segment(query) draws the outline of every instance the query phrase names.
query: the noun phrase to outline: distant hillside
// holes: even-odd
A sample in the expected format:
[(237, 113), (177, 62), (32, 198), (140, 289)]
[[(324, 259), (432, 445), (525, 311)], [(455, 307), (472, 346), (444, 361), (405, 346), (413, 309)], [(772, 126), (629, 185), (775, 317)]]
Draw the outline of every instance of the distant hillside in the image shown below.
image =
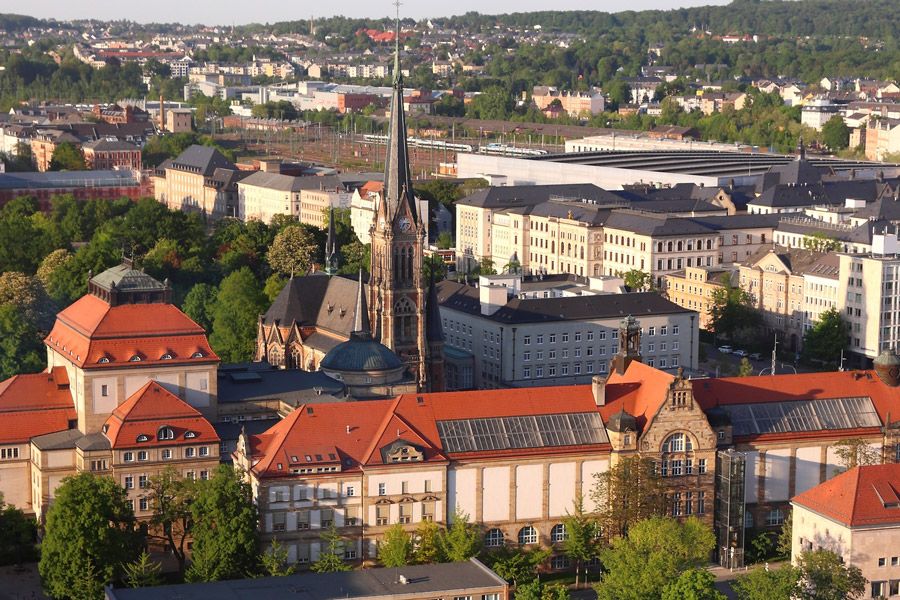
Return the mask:
[(23, 15), (11, 14), (4, 14), (0, 13), (0, 30), (4, 30), (8, 32), (15, 32), (22, 31), (28, 28), (42, 25), (45, 21), (32, 17)]

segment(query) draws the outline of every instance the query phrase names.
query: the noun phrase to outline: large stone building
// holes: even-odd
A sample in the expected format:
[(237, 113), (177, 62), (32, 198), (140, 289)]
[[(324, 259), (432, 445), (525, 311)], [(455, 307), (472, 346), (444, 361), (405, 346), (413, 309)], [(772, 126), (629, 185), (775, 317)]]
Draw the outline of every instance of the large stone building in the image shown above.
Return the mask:
[(214, 148), (193, 144), (177, 157), (163, 162), (154, 171), (151, 177), (156, 200), (164, 204), (171, 210), (198, 211), (213, 219), (237, 216), (237, 183), (243, 175), (235, 165)]
[[(715, 526), (722, 563), (741, 564), (744, 530), (772, 530), (781, 526), (788, 513), (788, 500), (832, 477), (842, 466), (834, 444), (856, 438), (870, 444), (885, 463), (899, 459), (900, 429), (888, 416), (900, 408), (899, 382), (889, 366), (900, 361), (895, 355), (873, 371), (853, 371), (741, 378), (693, 379), (661, 371), (640, 362), (641, 324), (626, 319), (618, 333), (620, 347), (607, 376), (595, 376), (588, 385), (403, 395), (390, 400), (303, 406), (262, 435), (242, 435), (233, 459), (246, 471), (259, 505), (263, 540), (277, 539), (287, 547), (291, 561), (314, 562), (322, 550), (321, 532), (334, 524), (348, 543), (349, 559), (376, 559), (378, 542), (389, 527), (399, 524), (411, 532), (424, 520), (446, 523), (460, 510), (481, 527), (487, 548), (549, 546), (555, 554), (549, 566), (562, 569), (567, 563), (560, 544), (564, 538), (563, 520), (581, 496), (589, 512), (597, 508), (591, 492), (598, 475), (624, 456), (640, 455), (657, 461), (668, 491), (668, 512), (675, 517), (694, 515)], [(717, 497), (729, 508), (716, 512)]]
[(170, 302), (171, 289), (125, 263), (91, 278), (87, 294), (61, 312), (45, 341), (48, 367), (44, 373), (15, 376), (0, 384), (0, 489), (5, 501), (42, 518), (64, 476), (86, 471), (112, 476), (128, 490), (138, 517), (149, 517), (148, 499), (143, 495), (149, 479), (171, 464), (184, 476), (202, 477), (219, 463), (220, 440), (210, 422), (216, 415), (218, 358), (210, 347), (203, 330)]

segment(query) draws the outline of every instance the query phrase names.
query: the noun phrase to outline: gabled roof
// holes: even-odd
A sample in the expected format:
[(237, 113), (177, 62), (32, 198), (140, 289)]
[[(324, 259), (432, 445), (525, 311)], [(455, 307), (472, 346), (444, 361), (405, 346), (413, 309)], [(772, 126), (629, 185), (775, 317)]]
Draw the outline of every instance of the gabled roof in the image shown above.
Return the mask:
[(339, 276), (330, 276), (320, 272), (301, 277), (295, 277), (283, 288), (263, 317), (263, 325), (274, 325), (277, 320), (280, 327), (289, 327), (295, 322), (301, 326), (314, 327), (348, 338), (352, 330), (355, 320), (357, 288), (358, 283), (349, 277)]
[(210, 177), (214, 174), (215, 170), (220, 168), (232, 170), (236, 169), (235, 165), (214, 148), (195, 144), (187, 148), (177, 157), (172, 162), (170, 168), (177, 170), (185, 170), (201, 174), (205, 177)]
[[(74, 404), (69, 388), (69, 381), (67, 373), (64, 367), (55, 367), (48, 372), (15, 375), (5, 380), (0, 383), (0, 416), (4, 413), (22, 411), (40, 411), (49, 409), (74, 408)], [(0, 417), (0, 429), (2, 425), (4, 417)]]
[(636, 418), (638, 430), (642, 431), (648, 422), (664, 404), (669, 387), (675, 379), (673, 375), (633, 360), (622, 375), (614, 370), (608, 377), (606, 387), (606, 404), (599, 409), (605, 423), (622, 410)]
[(792, 504), (806, 508), (849, 527), (864, 527), (882, 525), (900, 525), (900, 464), (882, 464), (856, 467), (792, 498)]
[[(195, 409), (152, 379), (145, 384), (114, 410), (104, 425), (104, 432), (113, 449), (122, 448), (136, 448), (193, 444), (207, 444), (218, 443), (219, 439), (212, 425)], [(159, 429), (164, 426), (170, 427), (174, 433), (174, 440), (159, 440), (157, 436)], [(142, 435), (147, 436), (147, 441), (139, 442), (138, 437)]]
[(204, 330), (174, 305), (162, 303), (111, 305), (98, 297), (87, 294), (59, 313), (53, 328), (44, 343), (80, 367), (119, 367), (132, 362), (168, 364), (219, 361), (208, 342)]

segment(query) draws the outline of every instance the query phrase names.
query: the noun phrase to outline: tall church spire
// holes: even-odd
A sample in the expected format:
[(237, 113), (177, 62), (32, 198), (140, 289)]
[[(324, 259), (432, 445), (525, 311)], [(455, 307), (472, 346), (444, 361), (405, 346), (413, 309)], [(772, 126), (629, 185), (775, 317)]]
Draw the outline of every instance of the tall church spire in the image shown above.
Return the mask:
[(367, 305), (366, 304), (363, 280), (363, 269), (360, 268), (359, 273), (358, 292), (354, 325), (351, 336), (357, 338), (371, 338), (371, 331)]
[(408, 203), (413, 223), (417, 220), (410, 172), (407, 139), (407, 132), (404, 108), (403, 83), (400, 61), (400, 43), (399, 2), (395, 2), (398, 10), (395, 33), (394, 87), (390, 108), (390, 119), (385, 167), (383, 198), (386, 220), (389, 223), (393, 221), (404, 202)]
[(338, 265), (338, 260), (337, 256), (338, 250), (335, 229), (335, 217), (333, 206), (329, 208), (329, 223), (325, 248), (325, 272), (330, 275), (336, 272)]

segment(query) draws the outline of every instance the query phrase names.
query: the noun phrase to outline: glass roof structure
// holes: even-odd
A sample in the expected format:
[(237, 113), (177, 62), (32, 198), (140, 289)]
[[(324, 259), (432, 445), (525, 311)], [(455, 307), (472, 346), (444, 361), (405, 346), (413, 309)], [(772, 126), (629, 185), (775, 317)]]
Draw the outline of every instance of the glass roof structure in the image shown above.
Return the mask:
[(463, 452), (567, 446), (606, 443), (608, 439), (605, 429), (598, 413), (567, 413), (561, 414), (517, 416), (439, 421), (437, 425), (443, 449), (448, 452)]
[(719, 407), (730, 415), (734, 435), (746, 435), (848, 429), (881, 426), (881, 422), (870, 397), (846, 397), (841, 398), (748, 404), (726, 405)]

